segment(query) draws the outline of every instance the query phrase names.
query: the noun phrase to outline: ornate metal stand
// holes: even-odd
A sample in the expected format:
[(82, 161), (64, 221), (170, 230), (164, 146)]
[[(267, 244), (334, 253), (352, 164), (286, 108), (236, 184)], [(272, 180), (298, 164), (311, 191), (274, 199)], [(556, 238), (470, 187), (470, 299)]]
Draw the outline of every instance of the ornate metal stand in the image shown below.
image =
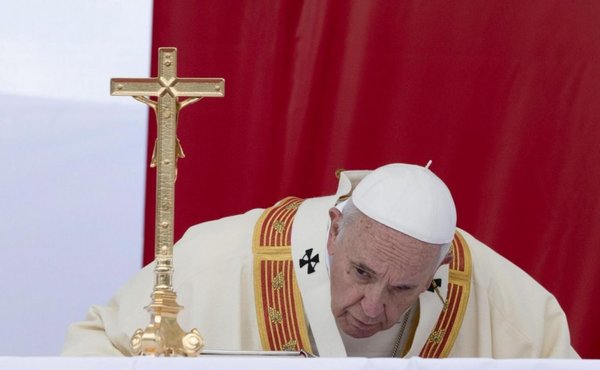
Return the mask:
[[(157, 117), (158, 133), (153, 156), (152, 165), (157, 167), (156, 197), (155, 254), (155, 284), (150, 305), (146, 307), (151, 316), (151, 322), (146, 329), (136, 331), (131, 340), (132, 349), (135, 354), (159, 356), (172, 356), (177, 355), (194, 356), (199, 354), (203, 346), (203, 340), (198, 330), (193, 329), (188, 333), (184, 332), (177, 322), (177, 314), (183, 308), (176, 303), (176, 294), (172, 288), (173, 256), (174, 191), (177, 172), (177, 159), (184, 156), (179, 144), (176, 131), (179, 111), (184, 107), (198, 101), (204, 97), (224, 97), (224, 80), (219, 78), (177, 78), (177, 48), (159, 48), (159, 72), (157, 78), (111, 78), (111, 96), (131, 96), (153, 108)], [(179, 97), (186, 97), (184, 101), (179, 101)], [(155, 101), (149, 97), (156, 97)]]

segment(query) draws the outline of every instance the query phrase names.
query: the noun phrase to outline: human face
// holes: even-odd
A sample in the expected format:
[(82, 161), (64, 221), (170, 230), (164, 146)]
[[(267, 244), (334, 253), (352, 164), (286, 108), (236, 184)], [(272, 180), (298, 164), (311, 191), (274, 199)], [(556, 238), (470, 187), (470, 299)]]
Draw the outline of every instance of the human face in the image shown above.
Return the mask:
[[(392, 327), (416, 301), (419, 295), (430, 285), (433, 275), (439, 264), (439, 246), (422, 242), (374, 221), (360, 213), (345, 217), (338, 209), (330, 209), (331, 225), (327, 247), (331, 260), (330, 270), (331, 280), (331, 308), (339, 328), (347, 334), (356, 338), (370, 337), (377, 332)], [(343, 217), (349, 218), (342, 225)]]

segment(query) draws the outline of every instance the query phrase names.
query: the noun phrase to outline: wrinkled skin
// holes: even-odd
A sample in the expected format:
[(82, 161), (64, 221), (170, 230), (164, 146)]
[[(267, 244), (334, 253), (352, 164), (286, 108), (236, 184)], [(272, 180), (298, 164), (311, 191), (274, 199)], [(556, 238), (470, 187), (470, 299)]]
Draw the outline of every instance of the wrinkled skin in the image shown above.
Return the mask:
[[(429, 287), (434, 274), (440, 264), (440, 246), (420, 241), (372, 220), (358, 211), (341, 213), (338, 209), (332, 208), (329, 213), (331, 222), (327, 247), (331, 262), (330, 268), (331, 284), (331, 308), (339, 329), (352, 337), (361, 338), (369, 337), (379, 331), (391, 328), (416, 301), (420, 293)], [(442, 263), (448, 262), (447, 257)]]

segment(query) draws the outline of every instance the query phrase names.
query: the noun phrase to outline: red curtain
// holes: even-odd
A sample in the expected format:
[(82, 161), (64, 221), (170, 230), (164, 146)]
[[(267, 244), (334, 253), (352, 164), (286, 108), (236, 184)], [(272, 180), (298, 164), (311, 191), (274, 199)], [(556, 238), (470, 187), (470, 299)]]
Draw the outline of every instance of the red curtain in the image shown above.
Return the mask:
[[(600, 261), (600, 144), (600, 1), (525, 1), (326, 1), (322, 0), (288, 1), (180, 1), (154, 0), (153, 72), (156, 76), (156, 47), (173, 45), (179, 49), (179, 77), (225, 77), (226, 98), (205, 100), (181, 111), (179, 133), (187, 158), (179, 162), (176, 210), (176, 239), (192, 224), (270, 205), (287, 195), (316, 196), (335, 192), (335, 169), (369, 169), (391, 162), (425, 164), (432, 158), (432, 169), (450, 186), (457, 204), (459, 225), (527, 271), (558, 297), (568, 316), (575, 348), (586, 358), (600, 358), (600, 323), (593, 312), (600, 303), (596, 289), (596, 262)], [(146, 243), (145, 263), (153, 258), (155, 172), (150, 170), (147, 184)], [(149, 142), (151, 150), (156, 131), (152, 116)]]

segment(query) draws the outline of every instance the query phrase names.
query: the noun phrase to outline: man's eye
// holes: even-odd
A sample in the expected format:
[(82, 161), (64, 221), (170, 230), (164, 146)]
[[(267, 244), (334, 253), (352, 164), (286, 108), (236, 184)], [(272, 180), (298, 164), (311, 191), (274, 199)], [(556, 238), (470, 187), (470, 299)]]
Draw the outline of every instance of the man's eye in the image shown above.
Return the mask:
[(412, 291), (413, 288), (409, 286), (407, 286), (401, 285), (403, 286), (398, 286), (394, 287), (394, 292), (398, 293), (402, 293)]
[(369, 272), (366, 271), (359, 267), (355, 267), (355, 270), (358, 276), (365, 278), (371, 277), (370, 276)]

